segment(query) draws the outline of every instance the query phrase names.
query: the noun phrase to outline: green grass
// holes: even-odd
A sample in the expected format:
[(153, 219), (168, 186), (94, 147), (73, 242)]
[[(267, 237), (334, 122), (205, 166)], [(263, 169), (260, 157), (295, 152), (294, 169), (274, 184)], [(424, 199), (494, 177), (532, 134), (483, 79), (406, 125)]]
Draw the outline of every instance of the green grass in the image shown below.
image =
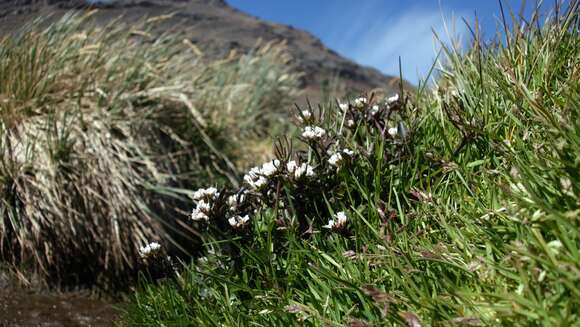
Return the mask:
[[(433, 91), (424, 88), (387, 107), (376, 98), (360, 108), (351, 107), (346, 114), (335, 105), (326, 107), (308, 123), (324, 127), (328, 134), (319, 140), (307, 142), (309, 147), (291, 145), (305, 140), (281, 140), (276, 152), (281, 165), (264, 188), (247, 193), (249, 204), (243, 210), (251, 215), (247, 228), (233, 229), (226, 222), (229, 212), (221, 204), (222, 198), (213, 199), (209, 222), (187, 222), (205, 233), (205, 256), (184, 264), (173, 277), (155, 282), (144, 280), (124, 315), (121, 325), (152, 326), (264, 326), (310, 325), (315, 326), (436, 325), (577, 326), (580, 319), (579, 268), (580, 168), (580, 51), (578, 1), (571, 2), (567, 11), (540, 24), (537, 14), (521, 30), (500, 32), (501, 40), (485, 44), (476, 34), (471, 49), (462, 55), (452, 48), (442, 48), (445, 61)], [(289, 159), (299, 159), (314, 166), (318, 177), (296, 182), (283, 168)], [(333, 151), (345, 147), (355, 151), (355, 157), (337, 172), (328, 164), (327, 146)], [(345, 211), (349, 219), (345, 229), (333, 231), (322, 227), (337, 211)], [(402, 126), (396, 138), (380, 131), (385, 126)], [(368, 115), (377, 100), (384, 109), (376, 116)], [(344, 123), (354, 116), (358, 125), (347, 129)]]
[(194, 234), (177, 228), (178, 219), (189, 206), (188, 189), (197, 185), (235, 183), (249, 155), (261, 153), (249, 146), (262, 142), (263, 135), (281, 126), (281, 110), (293, 96), (297, 80), (286, 65), (288, 59), (282, 45), (266, 44), (245, 55), (239, 55), (212, 62), (202, 61), (194, 49), (171, 35), (152, 36), (149, 32), (157, 18), (128, 27), (118, 20), (99, 28), (89, 25), (90, 17), (67, 15), (48, 27), (39, 20), (0, 41), (0, 258), (22, 272), (18, 274), (26, 281), (33, 270), (51, 285), (126, 288), (131, 276), (136, 276), (139, 247), (147, 242), (160, 239), (175, 249), (195, 251)]

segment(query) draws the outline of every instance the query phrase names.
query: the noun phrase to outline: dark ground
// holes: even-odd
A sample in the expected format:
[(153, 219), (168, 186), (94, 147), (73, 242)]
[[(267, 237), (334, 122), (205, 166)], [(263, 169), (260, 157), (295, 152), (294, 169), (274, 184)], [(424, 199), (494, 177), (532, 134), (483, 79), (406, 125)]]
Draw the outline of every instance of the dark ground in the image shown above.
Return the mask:
[(44, 293), (11, 287), (10, 289), (0, 289), (0, 327), (57, 326), (62, 327), (90, 326), (94, 327), (109, 326), (117, 319), (119, 310), (117, 305), (101, 300), (92, 298), (81, 292), (65, 293)]
[(5, 267), (0, 266), (0, 327), (35, 327), (39, 326), (68, 327), (86, 326), (97, 327), (112, 326), (113, 322), (119, 317), (122, 307), (122, 302), (104, 298), (100, 299), (86, 291), (76, 291), (64, 292), (50, 291), (33, 277), (29, 280), (30, 286), (25, 288), (15, 275)]

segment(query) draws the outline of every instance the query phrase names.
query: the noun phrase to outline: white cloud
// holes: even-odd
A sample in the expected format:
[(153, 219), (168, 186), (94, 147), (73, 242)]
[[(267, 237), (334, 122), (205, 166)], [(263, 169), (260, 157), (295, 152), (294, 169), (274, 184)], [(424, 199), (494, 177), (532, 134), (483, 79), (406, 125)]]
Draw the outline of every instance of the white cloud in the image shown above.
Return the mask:
[(416, 84), (420, 76), (424, 78), (428, 72), (438, 51), (439, 46), (434, 37), (433, 31), (436, 31), (439, 36), (445, 43), (449, 43), (451, 37), (465, 38), (467, 29), (462, 22), (454, 26), (452, 17), (448, 14), (442, 14), (439, 9), (427, 10), (419, 8), (412, 8), (396, 17), (384, 17), (381, 12), (365, 11), (366, 15), (360, 15), (350, 23), (350, 33), (343, 35), (337, 43), (336, 47), (338, 51), (362, 64), (375, 67), (389, 75), (399, 75), (398, 57), (401, 56), (403, 77)]

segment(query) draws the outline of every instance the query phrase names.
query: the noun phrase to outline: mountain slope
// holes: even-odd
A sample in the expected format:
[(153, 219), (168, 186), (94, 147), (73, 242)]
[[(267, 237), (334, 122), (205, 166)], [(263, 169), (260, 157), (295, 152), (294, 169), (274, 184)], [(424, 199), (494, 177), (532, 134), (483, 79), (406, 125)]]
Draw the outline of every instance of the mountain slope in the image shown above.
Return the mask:
[(385, 76), (376, 69), (361, 66), (327, 48), (314, 36), (304, 31), (287, 26), (264, 21), (241, 12), (227, 5), (224, 0), (119, 0), (91, 5), (81, 0), (1, 0), (0, 5), (0, 33), (10, 32), (39, 16), (50, 16), (53, 20), (72, 10), (88, 10), (95, 7), (99, 9), (93, 18), (100, 23), (108, 22), (123, 14), (123, 21), (130, 22), (153, 16), (171, 14), (173, 16), (163, 22), (157, 31), (180, 33), (200, 49), (204, 57), (209, 59), (223, 57), (233, 50), (245, 52), (253, 48), (258, 40), (269, 41), (285, 41), (292, 57), (294, 69), (304, 74), (301, 80), (301, 86), (304, 90), (302, 97), (306, 96), (314, 100), (319, 98), (324, 85), (333, 85), (337, 82), (342, 91), (363, 91), (379, 88), (394, 92), (399, 86), (399, 78)]

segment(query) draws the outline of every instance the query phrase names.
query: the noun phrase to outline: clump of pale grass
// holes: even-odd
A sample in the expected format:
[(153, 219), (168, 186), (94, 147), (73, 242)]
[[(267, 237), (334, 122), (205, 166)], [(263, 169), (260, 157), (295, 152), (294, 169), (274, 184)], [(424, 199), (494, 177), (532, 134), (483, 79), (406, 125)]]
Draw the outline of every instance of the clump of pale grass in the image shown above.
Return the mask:
[[(178, 215), (180, 206), (186, 206), (188, 193), (183, 188), (204, 183), (211, 178), (215, 182), (236, 184), (238, 175), (234, 150), (267, 133), (255, 121), (264, 111), (272, 115), (259, 118), (266, 125), (274, 126), (276, 111), (284, 106), (297, 83), (284, 64), (288, 61), (281, 45), (270, 44), (247, 55), (231, 57), (223, 61), (202, 64), (187, 45), (166, 35), (151, 36), (145, 28), (151, 21), (129, 27), (118, 22), (99, 28), (88, 26), (86, 17), (67, 16), (43, 30), (38, 22), (0, 41), (0, 256), (15, 267), (35, 270), (51, 281), (73, 284), (83, 283), (120, 286), (135, 269), (140, 245), (161, 239), (185, 250), (172, 233), (174, 221), (164, 218)], [(179, 231), (181, 239), (190, 240), (192, 231)]]

